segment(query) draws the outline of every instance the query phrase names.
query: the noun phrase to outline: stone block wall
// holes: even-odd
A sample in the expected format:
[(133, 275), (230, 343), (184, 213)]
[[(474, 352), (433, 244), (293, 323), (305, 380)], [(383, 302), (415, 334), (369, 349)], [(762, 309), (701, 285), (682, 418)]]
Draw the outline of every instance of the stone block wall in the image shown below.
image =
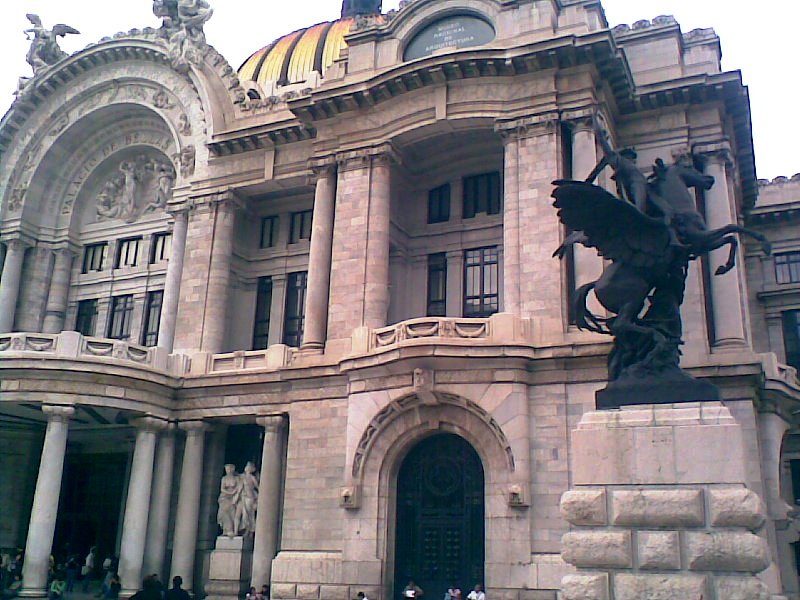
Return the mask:
[(580, 572), (565, 577), (562, 582), (563, 600), (630, 600), (642, 598), (677, 598), (699, 600), (765, 600), (770, 597), (767, 586), (754, 575), (769, 567), (770, 558), (766, 540), (756, 534), (766, 520), (760, 497), (745, 487), (707, 485), (680, 489), (645, 487), (630, 488), (610, 486), (568, 491), (561, 499), (561, 513), (574, 529), (563, 537), (562, 557), (578, 568)]

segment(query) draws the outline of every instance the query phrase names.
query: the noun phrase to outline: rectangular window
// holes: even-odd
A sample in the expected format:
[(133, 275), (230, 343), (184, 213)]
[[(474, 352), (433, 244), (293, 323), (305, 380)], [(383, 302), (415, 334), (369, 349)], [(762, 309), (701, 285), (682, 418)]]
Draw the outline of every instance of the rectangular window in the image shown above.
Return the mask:
[(784, 345), (786, 357), (786, 363), (800, 371), (800, 310), (790, 310), (782, 313)]
[(76, 316), (75, 331), (85, 336), (94, 336), (97, 312), (97, 299), (89, 299), (78, 302), (77, 318)]
[(789, 464), (791, 473), (792, 487), (793, 501), (795, 505), (800, 505), (800, 460), (796, 459), (790, 459)]
[(163, 301), (163, 290), (153, 291), (147, 293), (144, 316), (144, 326), (142, 331), (141, 342), (143, 346), (153, 346), (157, 345), (160, 318)]
[(277, 243), (279, 218), (276, 216), (263, 217), (261, 221), (260, 244), (259, 248), (269, 248), (274, 247)]
[(312, 222), (312, 210), (297, 212), (291, 214), (291, 227), (289, 244), (297, 243), (301, 240), (310, 240), (311, 236)]
[(447, 274), (447, 262), (446, 253), (435, 253), (428, 256), (428, 274), (427, 297), (427, 316), (446, 316), (446, 296)]
[(488, 215), (499, 214), (500, 210), (500, 172), (492, 172), (463, 178), (463, 218), (472, 218), (479, 214), (484, 213)]
[(270, 317), (272, 298), (272, 277), (260, 277), (258, 280), (255, 315), (252, 348), (254, 350), (264, 349), (268, 347), (268, 340), (270, 321)]
[(450, 209), (451, 189), (449, 184), (445, 184), (429, 191), (428, 196), (428, 224), (447, 222), (450, 217)]
[(98, 272), (103, 270), (105, 263), (108, 245), (107, 242), (102, 242), (85, 246), (83, 259), (82, 272), (84, 274), (91, 272)]
[(287, 282), (286, 301), (284, 317), (284, 344), (294, 347), (299, 347), (302, 341), (304, 326), (305, 296), (306, 294), (307, 276), (307, 272), (297, 272), (288, 274)]
[(780, 284), (795, 283), (800, 282), (800, 252), (787, 252), (774, 255), (776, 276), (776, 281)]
[(168, 233), (154, 234), (151, 249), (149, 264), (156, 264), (169, 260), (171, 249), (172, 234)]
[(140, 243), (143, 239), (140, 237), (123, 239), (118, 242), (117, 253), (114, 268), (129, 267), (137, 266)]
[(125, 340), (129, 338), (133, 308), (133, 295), (122, 295), (111, 298), (111, 304), (108, 325), (108, 338)]
[(487, 317), (497, 312), (499, 303), (498, 291), (499, 287), (498, 274), (498, 247), (485, 247), (465, 251), (464, 270), (464, 300), (463, 317)]

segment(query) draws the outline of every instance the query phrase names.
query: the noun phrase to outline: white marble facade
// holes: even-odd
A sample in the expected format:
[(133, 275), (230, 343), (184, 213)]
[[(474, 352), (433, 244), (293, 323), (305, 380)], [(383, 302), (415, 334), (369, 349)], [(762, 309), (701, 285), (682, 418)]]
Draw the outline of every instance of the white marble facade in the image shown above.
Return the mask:
[[(550, 257), (565, 235), (550, 202), (553, 179), (586, 176), (601, 156), (589, 119), (602, 114), (618, 147), (634, 146), (642, 169), (679, 148), (691, 147), (717, 181), (703, 208), (715, 226), (745, 220), (771, 237), (778, 255), (800, 250), (793, 209), (800, 192), (791, 180), (757, 183), (746, 89), (738, 72), (721, 72), (719, 39), (711, 28), (684, 32), (671, 16), (610, 28), (596, 0), (416, 0), (385, 16), (360, 16), (324, 30), (343, 39), (321, 72), (283, 57), (284, 74), (269, 78), (269, 60), (236, 71), (193, 29), (185, 41), (171, 29), (135, 29), (100, 41), (42, 70), (24, 85), (0, 128), (0, 547), (25, 547), (25, 595), (43, 597), (48, 553), (63, 536), (58, 496), (84, 456), (122, 456), (119, 501), (110, 551), (119, 552), (124, 595), (135, 590), (144, 574), (180, 575), (192, 591), (206, 594), (216, 530), (216, 500), (232, 426), (260, 426), (260, 485), (251, 576), (254, 586), (269, 582), (273, 598), (347, 600), (363, 590), (369, 598), (396, 598), (397, 480), (405, 457), (422, 441), (442, 432), (467, 440), (480, 458), (484, 474), (483, 578), (493, 600), (553, 600), (571, 567), (561, 559), (562, 537), (571, 527), (558, 502), (576, 480), (573, 433), (604, 383), (608, 340), (569, 325), (568, 291), (602, 272), (601, 259), (578, 251), (569, 266)], [(797, 283), (756, 247), (742, 246), (738, 267), (720, 279), (709, 276), (719, 258), (691, 266), (686, 294), (684, 368), (719, 385), (725, 405), (742, 432), (744, 484), (765, 502), (770, 566), (760, 576), (772, 595), (800, 598), (793, 543), (798, 540), (791, 484), (800, 385), (786, 351), (784, 313), (800, 308)], [(410, 42), (448, 18), (477, 18), (495, 33), (487, 44), (437, 48), (409, 58)], [(481, 185), (497, 186), (498, 205), (469, 206), (464, 200), (479, 174)], [(447, 197), (447, 215), (430, 216), (433, 197)], [(482, 274), (476, 313), (472, 269), (477, 259)]]

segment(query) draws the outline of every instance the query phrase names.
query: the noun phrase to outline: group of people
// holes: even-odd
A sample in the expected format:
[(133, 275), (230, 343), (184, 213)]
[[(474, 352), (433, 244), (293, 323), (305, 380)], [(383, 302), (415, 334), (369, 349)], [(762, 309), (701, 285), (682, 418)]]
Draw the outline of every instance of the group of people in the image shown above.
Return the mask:
[(15, 595), (16, 591), (21, 585), (22, 578), (23, 550), (18, 548), (12, 551), (5, 551), (0, 554), (0, 596), (4, 597)]
[[(402, 600), (417, 600), (424, 595), (424, 591), (411, 579), (402, 591)], [(444, 595), (444, 600), (462, 600), (462, 590), (458, 585), (454, 584), (447, 589)], [(466, 600), (487, 600), (481, 584), (476, 584), (473, 589), (466, 595)], [(366, 600), (360, 593), (359, 600)]]
[(172, 580), (173, 586), (167, 590), (156, 574), (153, 574), (144, 578), (141, 589), (132, 596), (130, 600), (191, 600), (191, 597), (187, 591), (182, 588), (183, 580), (181, 576), (174, 576)]
[(257, 590), (256, 587), (250, 587), (246, 595), (245, 600), (269, 600), (269, 589), (265, 583), (260, 590)]

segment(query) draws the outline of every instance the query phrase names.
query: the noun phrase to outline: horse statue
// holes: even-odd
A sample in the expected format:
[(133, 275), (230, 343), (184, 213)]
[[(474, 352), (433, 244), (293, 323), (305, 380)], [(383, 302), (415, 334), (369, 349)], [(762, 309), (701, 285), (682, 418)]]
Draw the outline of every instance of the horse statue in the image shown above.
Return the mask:
[[(680, 346), (683, 342), (680, 307), (684, 299), (685, 283), (690, 262), (718, 248), (729, 246), (728, 261), (717, 269), (716, 275), (727, 273), (735, 264), (738, 232), (760, 241), (765, 253), (770, 254), (770, 243), (761, 234), (733, 224), (713, 230), (708, 230), (690, 189), (709, 190), (714, 184), (714, 179), (695, 168), (695, 157), (688, 153), (678, 154), (670, 166), (657, 159), (651, 178), (630, 170), (630, 158), (614, 151), (595, 121), (606, 156), (598, 166), (611, 165), (620, 188), (626, 190), (641, 190), (639, 177), (646, 181), (646, 198), (641, 194), (635, 198), (622, 199), (587, 181), (557, 180), (553, 194), (560, 221), (572, 232), (553, 255), (563, 257), (570, 245), (577, 243), (596, 249), (601, 256), (612, 262), (600, 278), (576, 289), (575, 304), (576, 324), (579, 328), (614, 336), (614, 345), (609, 356), (609, 386), (597, 395), (597, 408), (611, 408), (625, 404), (689, 402), (719, 399), (719, 392), (711, 383), (696, 380), (680, 369)], [(592, 290), (600, 304), (613, 316), (607, 317), (592, 314), (586, 306), (587, 297)], [(589, 179), (597, 176), (599, 169), (595, 169)]]

